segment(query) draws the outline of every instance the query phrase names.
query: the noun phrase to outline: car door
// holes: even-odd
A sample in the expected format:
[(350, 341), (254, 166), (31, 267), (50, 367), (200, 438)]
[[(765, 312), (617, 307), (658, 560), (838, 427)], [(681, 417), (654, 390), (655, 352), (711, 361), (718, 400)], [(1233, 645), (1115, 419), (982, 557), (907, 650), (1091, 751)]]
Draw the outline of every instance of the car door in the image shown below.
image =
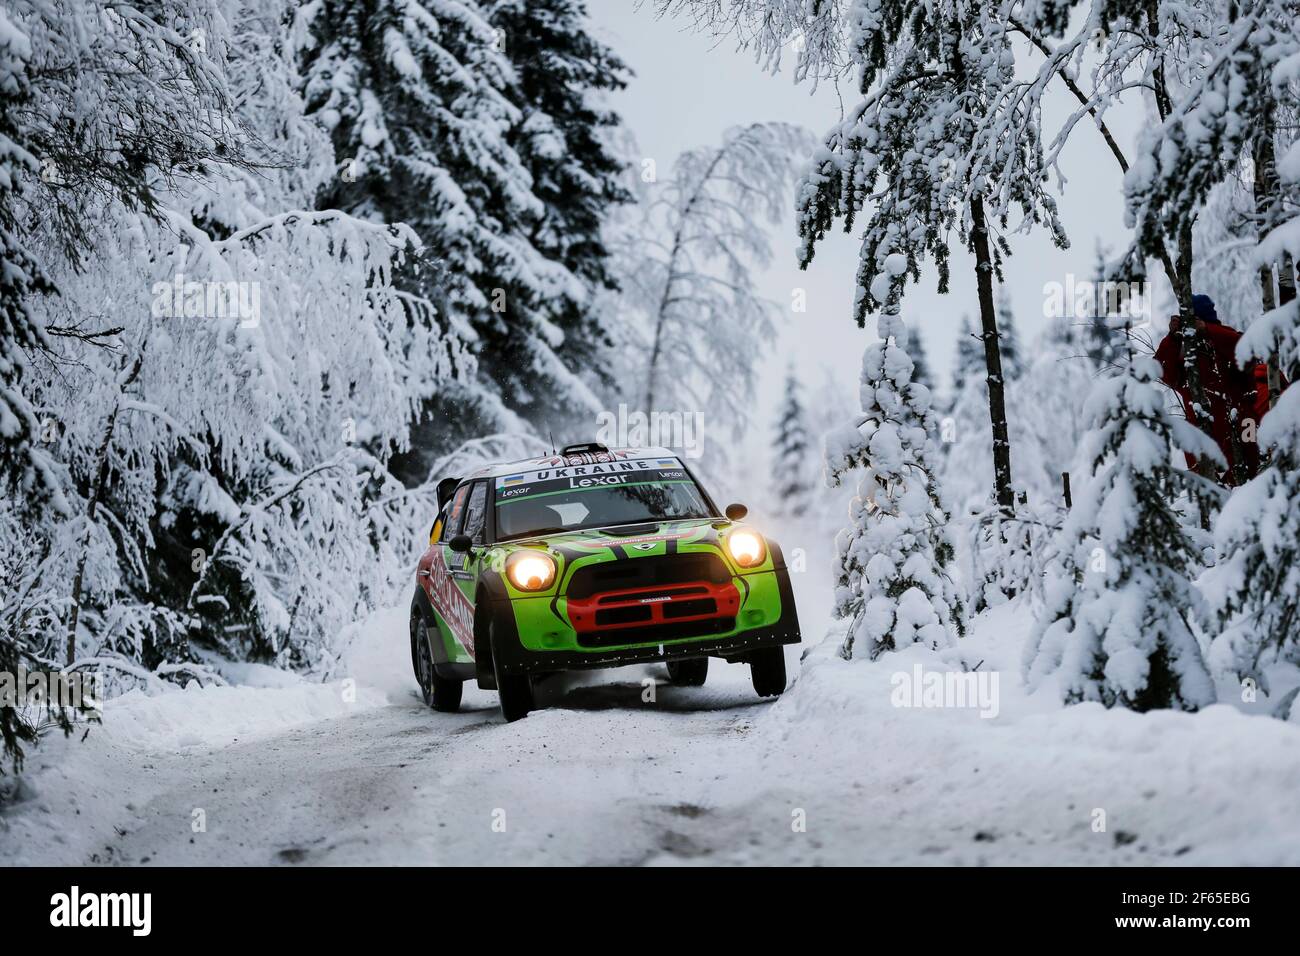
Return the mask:
[(449, 575), (463, 598), (458, 604), (462, 614), (467, 613), (470, 626), (463, 640), (470, 654), (475, 657), (472, 622), (479, 574), (485, 553), (487, 530), (488, 482), (481, 480), (472, 483), (464, 511), (464, 517), (459, 533), (470, 538), (473, 546), (469, 552), (456, 552), (447, 547), (444, 553)]
[(462, 576), (466, 572), (465, 555), (452, 551), (448, 544), (464, 527), (471, 487), (470, 482), (459, 487), (434, 526), (431, 543), (419, 565), (419, 578), (434, 611), (439, 633), (442, 654), (435, 648), (435, 660), (464, 663), (473, 662), (473, 590), (466, 599)]

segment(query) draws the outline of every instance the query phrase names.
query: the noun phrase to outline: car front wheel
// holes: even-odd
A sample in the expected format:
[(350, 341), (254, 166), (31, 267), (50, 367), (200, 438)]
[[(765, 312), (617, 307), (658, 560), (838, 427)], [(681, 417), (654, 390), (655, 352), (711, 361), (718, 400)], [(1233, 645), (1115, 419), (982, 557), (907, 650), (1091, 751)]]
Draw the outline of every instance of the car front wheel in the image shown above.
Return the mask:
[(753, 652), (750, 659), (751, 677), (754, 689), (761, 697), (778, 696), (784, 691), (786, 683), (786, 671), (783, 647), (775, 646), (760, 649)]
[(507, 722), (514, 722), (527, 716), (534, 706), (533, 680), (531, 675), (526, 673), (508, 675), (503, 673), (498, 663), (501, 658), (496, 652), (495, 635), (493, 641), (493, 667), (501, 712)]
[(707, 657), (692, 659), (667, 661), (667, 668), (670, 681), (675, 685), (696, 687), (704, 685), (707, 677), (709, 661)]

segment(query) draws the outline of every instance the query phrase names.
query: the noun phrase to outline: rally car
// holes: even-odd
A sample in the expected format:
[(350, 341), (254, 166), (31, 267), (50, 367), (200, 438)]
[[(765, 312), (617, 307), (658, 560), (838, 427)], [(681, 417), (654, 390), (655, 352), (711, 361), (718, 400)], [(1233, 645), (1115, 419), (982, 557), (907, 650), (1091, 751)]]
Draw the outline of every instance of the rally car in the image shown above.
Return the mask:
[(801, 641), (788, 571), (779, 545), (743, 522), (747, 508), (734, 503), (721, 513), (685, 464), (668, 449), (614, 449), (588, 444), (568, 446), (552, 456), (492, 466), (439, 484), (440, 509), (418, 567), (410, 617), (411, 660), (426, 703), (439, 711), (457, 710), (465, 680), (497, 691), (505, 720), (522, 719), (534, 706), (534, 683), (544, 675), (569, 670), (664, 661), (671, 681), (693, 687), (705, 683), (710, 657), (749, 664), (754, 691), (763, 696), (780, 695), (786, 682), (783, 646)]

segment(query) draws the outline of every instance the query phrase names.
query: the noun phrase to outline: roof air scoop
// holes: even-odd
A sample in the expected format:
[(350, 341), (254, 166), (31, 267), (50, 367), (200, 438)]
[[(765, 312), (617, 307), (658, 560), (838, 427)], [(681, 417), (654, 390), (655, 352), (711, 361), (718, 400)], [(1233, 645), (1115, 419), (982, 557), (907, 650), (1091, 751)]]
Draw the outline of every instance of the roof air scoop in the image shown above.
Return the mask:
[(588, 442), (575, 444), (567, 445), (562, 448), (560, 454), (566, 457), (587, 454), (591, 454), (608, 453), (609, 449), (604, 445), (597, 442)]

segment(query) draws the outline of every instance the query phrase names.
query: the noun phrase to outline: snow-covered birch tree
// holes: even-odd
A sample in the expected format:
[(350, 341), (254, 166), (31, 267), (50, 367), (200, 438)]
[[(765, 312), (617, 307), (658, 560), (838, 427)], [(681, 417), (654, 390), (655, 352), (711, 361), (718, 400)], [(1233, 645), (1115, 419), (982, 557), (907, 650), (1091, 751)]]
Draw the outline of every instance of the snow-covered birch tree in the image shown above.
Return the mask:
[[(409, 555), (392, 541), (396, 488), (382, 457), (406, 442), (414, 409), (412, 383), (454, 374), (455, 348), (436, 331), (432, 305), (394, 287), (395, 274), (421, 250), (411, 230), (312, 208), (319, 188), (334, 170), (332, 151), (296, 93), (288, 6), (278, 0), (177, 5), (164, 25), (134, 7), (21, 2), (12, 22), (30, 38), (31, 81), (23, 108), (6, 114), (14, 142), (25, 142), (48, 175), (28, 179), (13, 229), (56, 295), (29, 288), (24, 307), (45, 340), (5, 355), (23, 366), (19, 395), (40, 416), (42, 449), (67, 506), (30, 525), (32, 566), (5, 582), (0, 624), (30, 664), (176, 668), (204, 649), (295, 666), (325, 665), (338, 629), (388, 593)], [(405, 498), (404, 525), (422, 525), (433, 504)], [(7, 516), (28, 499), (14, 496), (3, 503)], [(75, 133), (51, 118), (77, 117)]]
[(632, 260), (633, 269), (618, 277), (636, 310), (646, 357), (640, 400), (646, 413), (665, 407), (711, 413), (730, 430), (743, 430), (748, 419), (748, 399), (753, 393), (753, 370), (764, 342), (772, 336), (776, 304), (759, 293), (755, 273), (771, 262), (772, 250), (764, 225), (779, 222), (789, 209), (797, 164), (810, 143), (805, 131), (784, 123), (758, 123), (725, 131), (720, 145), (688, 150), (676, 159), (670, 177), (654, 186), (646, 213), (647, 230), (638, 236), (642, 256)]

